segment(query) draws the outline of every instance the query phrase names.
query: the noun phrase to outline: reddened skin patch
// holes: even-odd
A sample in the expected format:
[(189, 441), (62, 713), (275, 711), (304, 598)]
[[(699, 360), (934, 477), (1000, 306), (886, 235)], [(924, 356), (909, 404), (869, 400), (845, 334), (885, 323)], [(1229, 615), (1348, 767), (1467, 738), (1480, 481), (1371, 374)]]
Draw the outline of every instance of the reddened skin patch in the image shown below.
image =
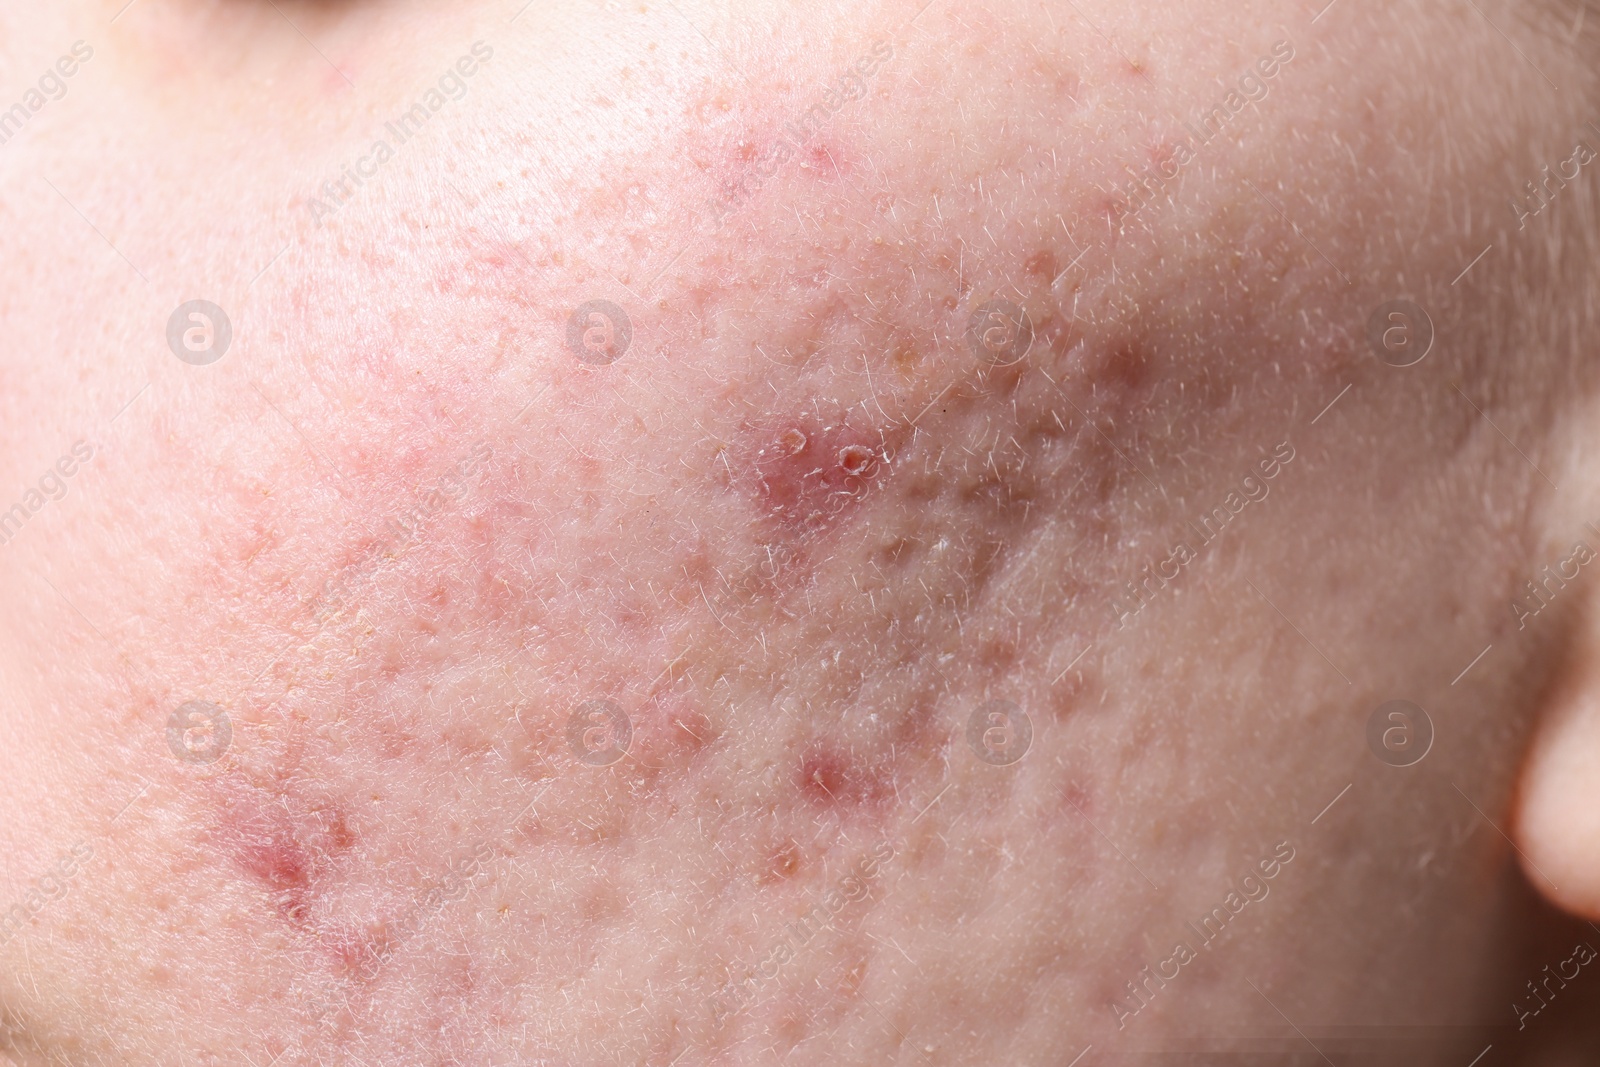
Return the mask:
[(813, 806), (844, 812), (878, 805), (892, 796), (892, 771), (876, 761), (863, 760), (847, 750), (831, 745), (816, 745), (802, 757), (797, 778), (801, 794)]
[(735, 480), (765, 526), (775, 533), (793, 538), (819, 535), (848, 520), (874, 486), (886, 478), (892, 453), (883, 433), (854, 425), (842, 418), (826, 420), (806, 415), (782, 422), (776, 420), (747, 428), (735, 448), (746, 476)]
[(233, 773), (215, 782), (217, 813), (211, 841), (222, 849), (236, 869), (269, 897), (278, 912), (296, 925), (309, 924), (319, 891), (359, 840), (354, 825), (339, 802), (306, 796), (280, 780), (277, 788), (263, 788)]

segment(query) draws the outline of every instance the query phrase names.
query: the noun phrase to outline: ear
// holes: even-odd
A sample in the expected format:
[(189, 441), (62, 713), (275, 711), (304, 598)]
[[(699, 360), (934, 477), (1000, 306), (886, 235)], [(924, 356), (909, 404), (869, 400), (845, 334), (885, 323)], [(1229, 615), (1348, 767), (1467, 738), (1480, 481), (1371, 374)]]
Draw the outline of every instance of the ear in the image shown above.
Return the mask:
[(1586, 600), (1573, 622), (1575, 636), (1560, 674), (1541, 711), (1520, 778), (1512, 835), (1531, 883), (1560, 907), (1589, 920), (1600, 920), (1600, 590), (1585, 582), (1581, 592)]

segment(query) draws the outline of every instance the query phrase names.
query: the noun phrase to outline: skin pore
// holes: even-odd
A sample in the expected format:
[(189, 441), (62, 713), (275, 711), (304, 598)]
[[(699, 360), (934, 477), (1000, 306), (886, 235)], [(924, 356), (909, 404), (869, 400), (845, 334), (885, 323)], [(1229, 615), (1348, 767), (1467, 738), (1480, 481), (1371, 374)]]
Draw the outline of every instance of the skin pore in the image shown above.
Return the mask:
[(566, 1064), (1339, 1062), (1582, 1063), (1596, 979), (1576, 943), (1600, 944), (1600, 847), (1588, 753), (1600, 750), (1588, 549), (1600, 548), (1593, 377), (1594, 29), (1580, 5), (1000, 2), (427, 4), (84, 1), (0, 13), (0, 173), (0, 375), (0, 621), (0, 1055), (34, 1064)]

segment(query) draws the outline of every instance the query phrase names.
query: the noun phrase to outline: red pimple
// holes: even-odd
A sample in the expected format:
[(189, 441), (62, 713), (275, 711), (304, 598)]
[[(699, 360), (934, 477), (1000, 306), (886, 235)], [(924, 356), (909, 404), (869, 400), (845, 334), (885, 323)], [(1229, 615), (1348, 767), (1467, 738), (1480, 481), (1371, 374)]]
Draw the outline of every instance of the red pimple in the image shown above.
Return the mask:
[(1047, 350), (1054, 355), (1060, 357), (1066, 356), (1082, 340), (1082, 330), (1078, 321), (1070, 315), (1047, 313), (1040, 316), (1035, 325), (1035, 344), (1041, 346), (1040, 351)]
[(776, 125), (761, 123), (718, 145), (710, 154), (710, 171), (720, 194), (737, 206), (753, 198), (786, 171), (830, 181), (848, 174), (852, 168), (844, 144), (837, 139), (812, 132), (809, 121), (799, 120)]
[(909, 710), (896, 721), (890, 735), (892, 744), (899, 748), (917, 752), (926, 751), (938, 728), (938, 723), (933, 703), (918, 701), (910, 706)]
[(1097, 208), (1097, 213), (1111, 222), (1114, 227), (1120, 225), (1122, 218), (1129, 212), (1129, 206), (1126, 199), (1116, 194), (1104, 194), (1099, 197)]
[(798, 772), (798, 783), (802, 796), (815, 805), (826, 808), (857, 807), (880, 802), (893, 792), (891, 784), (881, 768), (866, 764), (847, 753), (828, 746), (818, 746), (803, 756)]
[(1052, 249), (1046, 248), (1033, 253), (1024, 263), (1024, 270), (1028, 275), (1048, 281), (1053, 281), (1059, 272), (1058, 261)]
[(1066, 70), (1058, 74), (1055, 79), (1055, 88), (1058, 94), (1070, 100), (1075, 105), (1079, 103), (1082, 91), (1082, 81), (1076, 71)]
[(311, 860), (307, 850), (297, 839), (287, 811), (279, 807), (244, 804), (237, 804), (225, 809), (222, 821), (222, 842), (237, 867), (272, 893), (279, 908), (288, 917), (297, 921), (306, 918), (310, 882)]
[(871, 449), (861, 445), (846, 445), (838, 454), (838, 468), (847, 475), (864, 477), (870, 474), (871, 468), (875, 461), (875, 455)]
[(1061, 788), (1061, 797), (1064, 809), (1068, 812), (1074, 812), (1089, 818), (1094, 814), (1092, 797), (1087, 791), (1075, 783), (1069, 782)]
[(717, 740), (717, 727), (692, 701), (677, 693), (664, 693), (646, 700), (637, 708), (625, 708), (632, 725), (629, 771), (650, 782), (662, 779), (682, 781), (693, 769), (702, 752)]
[(218, 784), (221, 791), (221, 810), (212, 840), (222, 848), (234, 866), (268, 892), (281, 913), (296, 923), (308, 921), (317, 881), (328, 873), (333, 862), (356, 845), (357, 837), (343, 811), (331, 803), (305, 802), (281, 789), (275, 793), (234, 779)]
[(874, 436), (839, 423), (825, 425), (805, 424), (754, 431), (753, 481), (755, 501), (760, 511), (786, 532), (801, 534), (820, 532), (836, 524), (858, 503), (881, 468), (883, 443)]
[(816, 177), (827, 179), (836, 179), (849, 170), (841, 148), (837, 143), (824, 140), (811, 145), (806, 149), (802, 163), (802, 169)]

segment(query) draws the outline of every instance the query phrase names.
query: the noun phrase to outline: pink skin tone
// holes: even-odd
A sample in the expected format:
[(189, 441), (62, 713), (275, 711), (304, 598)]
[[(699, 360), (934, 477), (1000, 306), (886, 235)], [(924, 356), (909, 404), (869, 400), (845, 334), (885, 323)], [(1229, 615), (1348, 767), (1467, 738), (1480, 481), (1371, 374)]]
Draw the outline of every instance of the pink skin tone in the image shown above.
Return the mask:
[[(0, 1054), (17, 1064), (612, 1063), (1141, 1063), (1182, 1050), (1392, 1063), (1537, 1063), (1590, 1046), (1573, 941), (1600, 940), (1600, 723), (1590, 569), (1544, 587), (1537, 614), (1512, 607), (1600, 521), (1592, 359), (1595, 190), (1587, 170), (1518, 211), (1599, 114), (1588, 21), (1515, 7), (1240, 4), (754, 4), (734, 13), (682, 4), (139, 4), (72, 3), (0, 14), (0, 89), (28, 112), (0, 149), (2, 360), (0, 524), (0, 908)], [(1425, 708), (1434, 737), (1419, 763), (1368, 747), (1368, 719), (1393, 699)], [(1415, 364), (1368, 341), (1374, 309), (1401, 298), (1427, 309), (1435, 340)], [(167, 337), (176, 308), (201, 298), (224, 309), (232, 341), (210, 362), (203, 317), (182, 359)], [(60, 54), (78, 57), (62, 92), (25, 100)]]

